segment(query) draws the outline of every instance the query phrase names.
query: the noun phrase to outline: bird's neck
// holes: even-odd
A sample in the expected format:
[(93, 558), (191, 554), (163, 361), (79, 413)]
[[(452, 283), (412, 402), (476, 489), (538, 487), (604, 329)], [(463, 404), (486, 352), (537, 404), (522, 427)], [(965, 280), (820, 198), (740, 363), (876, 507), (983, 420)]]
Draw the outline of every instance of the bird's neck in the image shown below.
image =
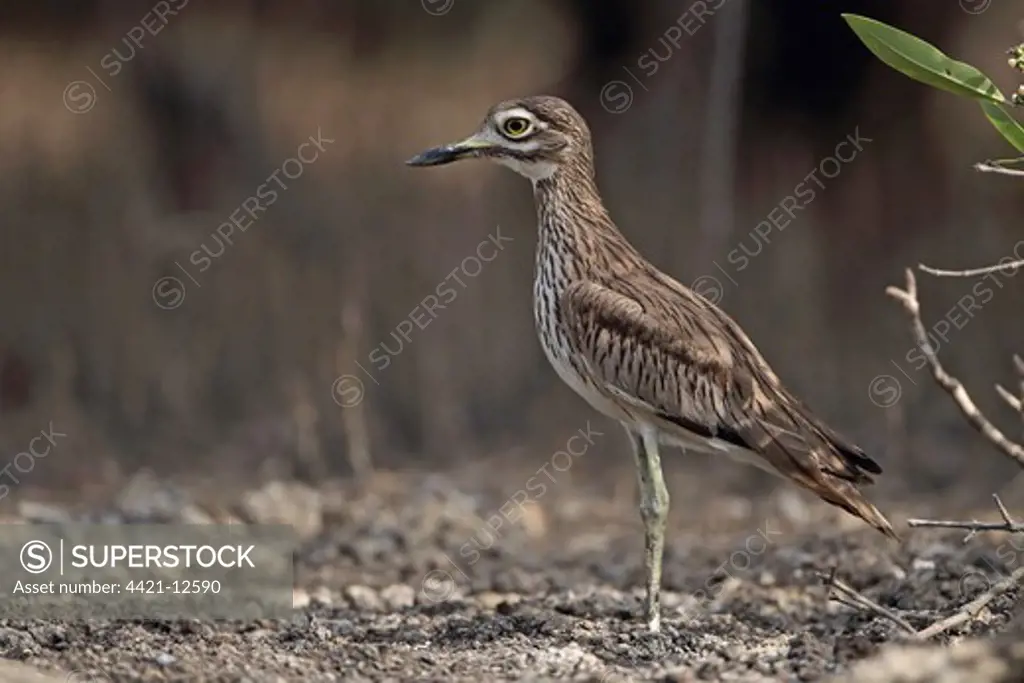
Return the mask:
[(585, 277), (592, 268), (605, 266), (604, 262), (618, 251), (633, 249), (612, 221), (603, 203), (591, 168), (562, 167), (549, 176), (533, 183), (537, 209), (539, 237), (537, 254), (539, 263), (542, 259), (551, 258), (561, 261), (570, 279)]

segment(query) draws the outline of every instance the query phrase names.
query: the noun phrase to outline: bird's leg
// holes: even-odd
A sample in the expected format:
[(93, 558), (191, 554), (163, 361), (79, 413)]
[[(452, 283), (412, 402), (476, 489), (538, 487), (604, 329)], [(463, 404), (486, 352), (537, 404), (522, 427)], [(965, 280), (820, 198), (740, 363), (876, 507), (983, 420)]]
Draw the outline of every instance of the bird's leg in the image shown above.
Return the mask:
[(658, 632), (660, 628), (660, 600), (662, 565), (666, 523), (669, 506), (669, 495), (664, 481), (660, 460), (657, 437), (653, 430), (645, 430), (640, 434), (629, 431), (636, 461), (640, 496), (640, 511), (645, 533), (645, 553), (646, 587), (645, 616), (651, 632)]

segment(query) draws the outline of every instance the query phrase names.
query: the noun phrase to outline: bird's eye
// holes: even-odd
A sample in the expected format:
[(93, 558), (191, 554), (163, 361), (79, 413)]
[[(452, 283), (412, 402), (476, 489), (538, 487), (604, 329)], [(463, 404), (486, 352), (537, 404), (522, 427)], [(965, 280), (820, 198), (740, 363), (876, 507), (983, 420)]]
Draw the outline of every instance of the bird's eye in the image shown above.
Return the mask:
[(532, 125), (528, 119), (521, 117), (510, 117), (503, 122), (501, 127), (504, 134), (511, 138), (519, 138), (524, 136), (531, 131)]

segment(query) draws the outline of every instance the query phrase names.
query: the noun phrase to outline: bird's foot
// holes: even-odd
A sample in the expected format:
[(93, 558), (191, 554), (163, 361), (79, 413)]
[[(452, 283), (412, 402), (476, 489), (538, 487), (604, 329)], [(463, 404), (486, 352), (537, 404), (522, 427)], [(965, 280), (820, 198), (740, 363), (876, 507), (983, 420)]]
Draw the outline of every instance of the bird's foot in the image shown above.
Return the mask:
[(661, 610), (660, 591), (656, 589), (649, 590), (643, 601), (643, 615), (649, 632), (653, 634), (661, 633)]

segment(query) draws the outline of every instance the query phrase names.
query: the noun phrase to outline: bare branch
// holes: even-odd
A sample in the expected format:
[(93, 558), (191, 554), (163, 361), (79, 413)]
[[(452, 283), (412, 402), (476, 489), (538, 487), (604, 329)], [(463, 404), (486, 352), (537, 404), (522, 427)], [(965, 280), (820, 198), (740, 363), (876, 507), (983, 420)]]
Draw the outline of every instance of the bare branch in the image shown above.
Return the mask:
[(1020, 394), (1016, 402), (1017, 409), (1020, 414), (1023, 422), (1024, 420), (1024, 358), (1017, 354), (1014, 354), (1013, 361), (1015, 369), (1020, 378), (1019, 385)]
[[(919, 263), (918, 268), (922, 271), (935, 276), (948, 277), (971, 277), (1009, 270), (1016, 270), (1017, 268), (1024, 267), (1024, 259), (1017, 261), (997, 264), (989, 266), (972, 269), (955, 271), (933, 268)], [(1024, 175), (1024, 170), (1020, 172)]]
[(1017, 373), (1020, 377), (1019, 388), (1020, 392), (1019, 396), (1015, 396), (1008, 390), (997, 384), (995, 387), (996, 391), (1012, 409), (1019, 413), (1024, 422), (1024, 358), (1017, 354), (1014, 354), (1013, 359), (1014, 367)]
[(894, 612), (878, 604), (857, 591), (836, 577), (836, 571), (834, 567), (829, 574), (819, 573), (818, 576), (824, 580), (826, 586), (829, 590), (829, 598), (855, 609), (860, 608), (873, 612), (891, 621), (908, 634), (916, 636), (917, 631), (911, 624)]
[(1005, 523), (1010, 527), (1016, 526), (1007, 509), (998, 495), (999, 494), (993, 494), (993, 498)]
[[(852, 608), (861, 608), (881, 616), (895, 623), (914, 640), (921, 641), (929, 639), (975, 618), (995, 598), (1018, 585), (1024, 576), (1024, 566), (1021, 566), (990, 589), (952, 615), (918, 631), (899, 615), (881, 606), (835, 578), (835, 569), (829, 575), (819, 574), (830, 588), (830, 598)], [(839, 597), (831, 594), (831, 589), (835, 590)]]
[[(953, 614), (919, 631), (914, 630), (905, 619), (875, 603), (835, 578), (835, 569), (828, 575), (818, 575), (826, 579), (827, 584), (844, 598), (837, 601), (852, 607), (860, 607), (880, 615), (892, 621), (909, 633), (914, 640), (926, 640), (977, 617), (981, 610), (995, 598), (1018, 584), (1024, 577), (1024, 565), (969, 603)], [(964, 522), (914, 519), (907, 520), (909, 527), (931, 527), (968, 529), (970, 533), (964, 540), (966, 542), (980, 531), (1003, 531), (1013, 533), (1024, 533), (1024, 525), (1014, 520), (998, 495), (993, 493), (993, 498), (1003, 520), (1001, 523)]]
[(951, 528), (967, 530), (973, 533), (984, 531), (1000, 531), (1014, 533), (1024, 533), (1024, 525), (1009, 526), (1004, 522), (982, 522), (975, 520), (965, 521), (910, 518), (907, 522), (908, 526), (912, 528), (924, 527), (935, 528)]
[(906, 269), (907, 289), (903, 290), (893, 286), (887, 288), (886, 293), (900, 302), (910, 318), (913, 335), (917, 344), (931, 368), (934, 379), (953, 399), (968, 422), (990, 442), (1020, 466), (1024, 468), (1024, 446), (1011, 441), (983, 415), (973, 402), (960, 381), (947, 373), (940, 363), (935, 350), (928, 341), (926, 330), (921, 319), (919, 302), (917, 296), (916, 282), (912, 269)]
[(935, 623), (916, 634), (916, 639), (925, 640), (970, 620), (976, 618), (982, 609), (998, 596), (1016, 586), (1024, 575), (1024, 566), (1021, 566), (985, 593), (963, 607), (960, 611), (948, 618)]
[(995, 388), (997, 392), (1007, 403), (1013, 410), (1024, 413), (1024, 404), (1021, 399), (1012, 394), (1000, 385), (996, 384)]
[(980, 531), (999, 531), (1013, 533), (1024, 533), (1024, 525), (1013, 520), (998, 494), (993, 494), (993, 498), (1003, 520), (999, 523), (987, 522), (981, 522), (976, 520), (964, 521), (917, 519), (908, 519), (907, 522), (910, 527), (950, 528), (963, 529), (970, 532), (964, 540), (965, 543)]
[(1000, 165), (995, 161), (987, 161), (974, 164), (974, 169), (980, 172), (998, 173), (999, 174), (1014, 176), (1024, 176), (1024, 170), (1016, 169)]

